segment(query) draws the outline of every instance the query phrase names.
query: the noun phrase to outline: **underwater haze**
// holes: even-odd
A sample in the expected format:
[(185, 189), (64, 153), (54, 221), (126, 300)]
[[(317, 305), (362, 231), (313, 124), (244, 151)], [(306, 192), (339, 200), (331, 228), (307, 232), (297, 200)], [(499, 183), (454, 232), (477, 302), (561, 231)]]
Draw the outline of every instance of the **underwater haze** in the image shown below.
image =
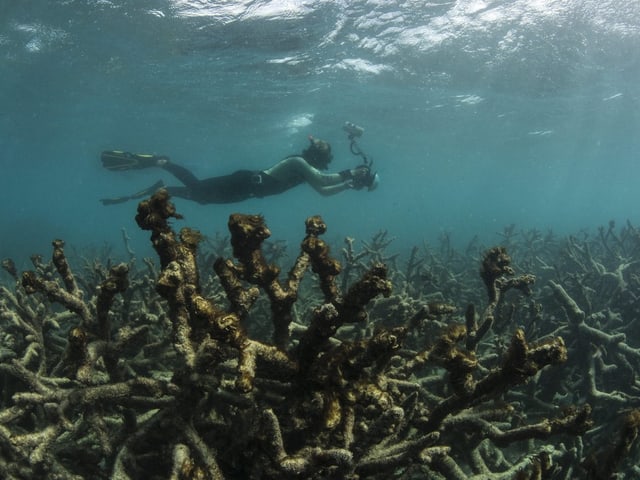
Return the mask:
[(446, 233), (462, 245), (477, 235), (487, 244), (497, 243), (505, 226), (566, 233), (599, 228), (610, 221), (640, 223), (638, 210), (640, 167), (640, 2), (635, 0), (367, 1), (28, 0), (3, 0), (0, 7), (0, 166), (0, 257), (13, 257), (19, 266), (33, 253), (49, 254), (51, 240), (59, 238), (76, 247), (112, 245), (120, 249), (123, 228), (142, 255), (148, 250), (148, 233), (139, 230), (134, 220), (136, 201), (104, 207), (98, 199), (135, 192), (162, 178), (169, 185), (177, 182), (159, 169), (112, 173), (101, 168), (100, 151), (110, 149), (166, 154), (202, 177), (229, 173), (239, 168), (262, 169), (306, 147), (308, 134), (331, 141), (334, 154), (332, 172), (358, 165), (342, 126), (348, 120), (366, 128), (357, 144), (373, 161), (382, 181), (377, 191), (349, 191), (326, 199), (304, 185), (278, 196), (225, 205), (200, 205), (176, 198), (177, 209), (186, 219), (178, 223), (200, 229), (206, 236), (225, 231), (230, 212), (264, 214), (275, 239), (302, 240), (306, 216), (321, 214), (329, 226), (328, 238), (367, 238), (381, 229), (390, 231), (399, 246), (420, 244)]

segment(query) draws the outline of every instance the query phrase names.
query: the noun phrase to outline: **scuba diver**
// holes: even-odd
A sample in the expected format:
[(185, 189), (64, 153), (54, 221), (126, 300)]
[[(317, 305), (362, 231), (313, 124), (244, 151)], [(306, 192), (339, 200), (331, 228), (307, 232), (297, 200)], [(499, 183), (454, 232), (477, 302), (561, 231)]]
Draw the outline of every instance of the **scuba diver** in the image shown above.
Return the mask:
[[(328, 142), (309, 136), (310, 145), (300, 154), (288, 156), (266, 170), (239, 170), (228, 175), (199, 179), (185, 167), (172, 163), (167, 156), (133, 153), (121, 151), (105, 151), (100, 155), (104, 168), (113, 171), (119, 171), (159, 167), (175, 176), (184, 186), (165, 186), (161, 180), (148, 188), (130, 195), (99, 200), (105, 205), (112, 205), (148, 196), (160, 188), (166, 188), (170, 195), (204, 204), (217, 204), (232, 203), (255, 197), (261, 198), (282, 193), (302, 183), (308, 183), (319, 193), (326, 196), (333, 195), (348, 189), (360, 190), (366, 187), (370, 191), (377, 187), (378, 175), (371, 172), (371, 162), (362, 154), (364, 163), (354, 168), (331, 174), (320, 172), (327, 169), (332, 159), (331, 147)], [(350, 135), (353, 153), (355, 138)], [(344, 128), (349, 133), (346, 126), (354, 124), (347, 123)], [(360, 136), (363, 130), (359, 127)]]

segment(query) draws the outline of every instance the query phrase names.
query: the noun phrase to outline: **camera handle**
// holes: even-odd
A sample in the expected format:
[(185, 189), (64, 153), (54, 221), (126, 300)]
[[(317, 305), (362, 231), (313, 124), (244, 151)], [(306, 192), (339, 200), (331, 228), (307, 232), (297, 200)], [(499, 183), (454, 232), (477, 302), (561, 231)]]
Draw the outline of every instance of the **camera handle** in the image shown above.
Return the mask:
[(364, 132), (364, 128), (355, 124), (351, 122), (345, 122), (343, 129), (347, 132), (350, 143), (350, 150), (353, 155), (360, 156), (363, 160), (365, 165), (370, 167), (373, 162), (369, 160), (368, 156), (364, 153), (357, 143), (355, 139), (362, 136)]

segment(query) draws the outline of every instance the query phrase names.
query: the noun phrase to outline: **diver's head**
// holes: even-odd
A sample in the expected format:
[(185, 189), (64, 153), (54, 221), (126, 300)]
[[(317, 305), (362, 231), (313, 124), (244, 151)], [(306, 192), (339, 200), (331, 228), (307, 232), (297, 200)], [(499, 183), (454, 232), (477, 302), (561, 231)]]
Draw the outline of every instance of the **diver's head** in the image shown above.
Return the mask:
[(317, 139), (309, 135), (310, 144), (309, 147), (302, 152), (302, 157), (312, 166), (320, 170), (326, 170), (333, 157), (331, 153), (331, 147), (329, 143), (323, 140)]

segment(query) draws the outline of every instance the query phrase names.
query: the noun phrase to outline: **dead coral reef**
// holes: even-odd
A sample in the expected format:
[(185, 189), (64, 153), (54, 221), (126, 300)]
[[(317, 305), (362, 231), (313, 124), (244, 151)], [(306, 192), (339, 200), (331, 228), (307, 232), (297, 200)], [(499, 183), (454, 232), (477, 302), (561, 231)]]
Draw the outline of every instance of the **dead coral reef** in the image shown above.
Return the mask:
[[(505, 247), (490, 248), (482, 255), (480, 276), (485, 292), (484, 303), (457, 304), (453, 294), (475, 289), (460, 286), (462, 276), (445, 275), (446, 260), (421, 257), (415, 249), (403, 273), (395, 266), (397, 258), (384, 253), (390, 242), (382, 232), (359, 253), (350, 238), (344, 251), (345, 267), (333, 256), (322, 237), (327, 227), (319, 216), (307, 218), (301, 248), (286, 277), (265, 253), (265, 243), (271, 234), (262, 216), (233, 214), (228, 223), (233, 259), (199, 257), (202, 235), (189, 227), (176, 232), (169, 221), (181, 219), (164, 190), (139, 204), (136, 222), (149, 233), (160, 267), (148, 260), (140, 271), (134, 261), (105, 267), (95, 262), (81, 279), (69, 265), (62, 241), (54, 241), (52, 262), (33, 257), (34, 270), (20, 274), (9, 259), (2, 264), (16, 285), (0, 288), (0, 324), (3, 341), (0, 350), (0, 477), (8, 479), (350, 479), (458, 479), (611, 478), (632, 455), (640, 422), (635, 397), (613, 379), (613, 359), (623, 360), (621, 368), (634, 383), (638, 357), (623, 332), (625, 314), (606, 303), (596, 308), (591, 283), (607, 281), (616, 297), (626, 297), (629, 285), (637, 282), (635, 263), (626, 256), (622, 267), (624, 241), (610, 245), (611, 232), (603, 236), (612, 264), (599, 264), (585, 242), (571, 240), (564, 256), (585, 267), (583, 276), (561, 277), (562, 266), (543, 265), (542, 273), (557, 272), (544, 290), (557, 309), (548, 323), (532, 298), (534, 275), (517, 275)], [(587, 451), (587, 440), (612, 432), (599, 421), (600, 403), (616, 406), (604, 415), (620, 421), (612, 444)], [(257, 316), (268, 316), (271, 336), (249, 335)], [(421, 293), (419, 283), (434, 290), (440, 278), (447, 287), (439, 292)], [(528, 325), (515, 322), (524, 310)], [(214, 269), (218, 282), (203, 266)], [(301, 288), (312, 279), (317, 286)]]

